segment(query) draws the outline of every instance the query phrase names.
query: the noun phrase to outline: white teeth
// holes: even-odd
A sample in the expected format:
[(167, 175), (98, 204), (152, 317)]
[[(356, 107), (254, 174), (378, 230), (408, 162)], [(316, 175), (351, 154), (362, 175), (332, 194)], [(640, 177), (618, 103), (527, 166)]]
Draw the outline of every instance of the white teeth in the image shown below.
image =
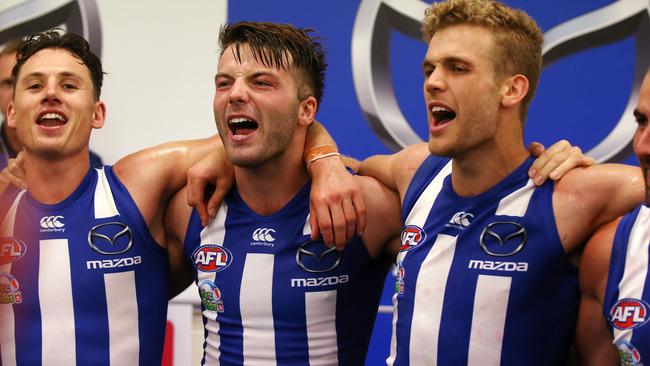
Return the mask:
[(440, 112), (450, 112), (450, 110), (446, 108), (438, 106), (435, 106), (431, 108), (431, 112), (433, 113)]
[(57, 119), (61, 121), (64, 121), (64, 117), (57, 113), (46, 113), (40, 118), (43, 119)]
[(245, 122), (245, 121), (249, 121), (249, 119), (240, 117), (236, 117), (238, 118), (234, 118), (230, 119), (228, 123), (231, 124)]

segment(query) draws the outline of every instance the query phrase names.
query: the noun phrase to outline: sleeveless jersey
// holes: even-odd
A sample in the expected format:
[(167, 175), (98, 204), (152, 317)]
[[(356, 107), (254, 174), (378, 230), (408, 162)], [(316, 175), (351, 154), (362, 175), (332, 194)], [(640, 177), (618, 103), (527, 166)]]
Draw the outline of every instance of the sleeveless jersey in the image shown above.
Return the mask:
[(205, 334), (203, 365), (363, 365), (387, 269), (372, 260), (360, 238), (355, 237), (342, 252), (326, 248), (322, 240), (311, 241), (308, 219), (310, 186), (306, 184), (285, 207), (270, 216), (261, 216), (253, 212), (243, 201), (235, 189), (231, 190), (215, 218), (203, 229), (195, 211), (191, 215), (184, 246), (185, 255), (195, 268), (195, 277), (201, 299)]
[(473, 197), (462, 197), (456, 194), (451, 185), (451, 160), (429, 157), (415, 174), (404, 200), (403, 215), (406, 224), (402, 234), (402, 249), (397, 258), (398, 272), (394, 298), (393, 337), (388, 365), (481, 365), (560, 365), (565, 363), (572, 338), (579, 300), (577, 270), (566, 256), (557, 231), (552, 206), (553, 182), (536, 188), (526, 175), (533, 159), (526, 161), (492, 189)]
[(650, 210), (647, 206), (641, 205), (622, 219), (617, 228), (612, 247), (610, 266), (603, 306), (604, 317), (608, 320), (613, 336), (613, 343), (618, 349), (621, 365), (637, 365), (648, 364), (650, 359), (650, 327), (647, 323), (650, 318), (650, 286), (646, 286), (650, 281), (648, 274), (649, 262), (650, 232)]
[(15, 189), (5, 195), (2, 200), (0, 250), (0, 349), (3, 365), (160, 365), (166, 324), (168, 260), (166, 251), (154, 241), (142, 216), (128, 192), (109, 166), (101, 170), (90, 169), (78, 188), (60, 204), (48, 205), (35, 201), (28, 192)]

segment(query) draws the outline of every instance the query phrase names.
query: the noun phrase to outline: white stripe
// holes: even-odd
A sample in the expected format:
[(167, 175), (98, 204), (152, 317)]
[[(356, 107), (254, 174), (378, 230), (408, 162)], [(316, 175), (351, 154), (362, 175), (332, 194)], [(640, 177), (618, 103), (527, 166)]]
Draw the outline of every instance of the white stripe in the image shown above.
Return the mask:
[(396, 325), (398, 317), (398, 309), (397, 292), (392, 296), (393, 312), (392, 324), (391, 326), (392, 330), (390, 348), (390, 352), (389, 356), (386, 361), (387, 366), (392, 366), (395, 360), (396, 356), (396, 350), (397, 352), (396, 345), (397, 345), (396, 340)]
[(240, 294), (240, 311), (242, 320), (244, 365), (276, 365), (275, 347), (274, 324), (272, 306), (272, 295), (274, 259), (274, 254), (248, 253), (246, 258), (242, 275)]
[(139, 328), (138, 323), (139, 319), (137, 299), (135, 284), (135, 275), (134, 271), (127, 271), (129, 272), (109, 273), (104, 274), (104, 278), (107, 306), (109, 332), (110, 360), (110, 365), (139, 365)]
[(14, 236), (15, 218), (18, 206), (23, 196), (27, 192), (24, 190), (19, 192), (7, 213), (4, 219), (0, 228), (2, 235)]
[(422, 263), (418, 276), (415, 291), (415, 296), (409, 346), (410, 364), (415, 365), (436, 365), (438, 356), (438, 346), (442, 313), (447, 281), (456, 246), (456, 237), (439, 233), (433, 246)]
[(494, 215), (503, 215), (508, 216), (523, 217), (526, 213), (528, 206), (536, 187), (530, 178), (525, 186), (511, 193), (500, 201), (499, 205)]
[(110, 186), (106, 177), (104, 169), (96, 169), (98, 174), (98, 180), (94, 194), (94, 208), (95, 218), (106, 218), (119, 215), (118, 211), (116, 207)]
[(450, 160), (429, 184), (417, 200), (410, 212), (405, 223), (407, 225), (415, 225), (423, 229), (423, 227), (434, 203), (443, 186), (444, 180), (452, 171), (452, 163)]
[[(216, 320), (218, 312), (214, 311), (206, 310), (203, 311), (203, 316), (206, 320), (205, 327), (207, 333), (205, 341), (204, 353), (205, 361), (204, 365), (216, 366), (220, 365), (220, 345), (219, 324)], [(200, 234), (201, 244), (213, 244), (222, 245), (225, 237), (225, 221), (227, 214), (227, 205), (224, 201), (221, 205), (215, 218), (210, 221), (207, 226)], [(215, 273), (209, 272), (198, 271), (197, 276), (198, 280), (197, 285), (206, 280), (214, 282), (216, 277)]]
[(67, 239), (40, 240), (40, 254), (39, 259), (40, 265), (38, 286), (42, 323), (42, 365), (76, 365), (76, 350), (75, 325), (68, 242)]
[(500, 361), (507, 309), (512, 279), (511, 277), (506, 277), (483, 275), (479, 275), (476, 289), (469, 346), (468, 361), (468, 366), (479, 366), (500, 365)]
[[(641, 208), (630, 233), (626, 255), (624, 273), (619, 285), (619, 299), (632, 298), (641, 299), (644, 289), (645, 279), (647, 275), (649, 262), (648, 253), (648, 247), (650, 243), (650, 210), (645, 206)], [(629, 341), (633, 333), (634, 329), (620, 330), (614, 327), (614, 343), (624, 339)]]
[(303, 234), (301, 235), (311, 235), (312, 232), (310, 224), (310, 214), (308, 214), (303, 227)]
[(305, 293), (306, 322), (307, 330), (309, 353), (309, 366), (326, 366), (338, 364), (338, 352), (336, 324), (336, 309), (337, 293), (335, 290), (327, 291), (309, 292)]
[[(16, 366), (15, 341), (15, 321), (13, 309), (13, 304), (0, 304), (0, 323), (3, 327), (0, 327), (0, 345), (2, 360), (2, 365), (7, 366)], [(3, 235), (14, 237), (15, 217), (19, 203), (26, 191), (23, 190), (18, 194), (7, 213), (0, 228), (0, 233)], [(11, 263), (0, 265), (0, 272), (11, 273)]]

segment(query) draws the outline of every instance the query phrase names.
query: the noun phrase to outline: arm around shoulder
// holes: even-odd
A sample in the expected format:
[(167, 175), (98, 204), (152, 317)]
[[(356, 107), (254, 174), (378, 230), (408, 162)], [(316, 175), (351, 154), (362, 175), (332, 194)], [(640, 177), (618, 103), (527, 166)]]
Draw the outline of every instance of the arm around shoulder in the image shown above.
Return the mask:
[(396, 153), (389, 155), (378, 155), (372, 156), (362, 161), (357, 172), (362, 175), (374, 177), (390, 189), (397, 192), (403, 197), (413, 176), (422, 163), (430, 154), (426, 142), (409, 146)]
[(603, 315), (603, 307), (613, 240), (620, 218), (599, 228), (589, 241), (582, 256), (580, 275), (581, 299), (576, 332), (575, 347), (581, 365), (619, 365), (618, 353), (612, 342), (612, 335), (608, 327), (607, 322)]
[(186, 189), (180, 189), (174, 196), (167, 207), (165, 214), (165, 227), (167, 239), (167, 245), (169, 257), (170, 273), (169, 285), (171, 298), (175, 296), (186, 288), (191, 283), (192, 277), (191, 267), (185, 258), (184, 251), (184, 240), (192, 210), (186, 201)]

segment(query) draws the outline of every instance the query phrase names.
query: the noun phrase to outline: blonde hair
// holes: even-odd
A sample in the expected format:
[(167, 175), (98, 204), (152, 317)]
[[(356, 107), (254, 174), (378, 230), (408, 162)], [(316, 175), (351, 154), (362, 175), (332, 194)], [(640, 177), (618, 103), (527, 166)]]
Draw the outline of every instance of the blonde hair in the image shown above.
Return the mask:
[(497, 76), (521, 74), (529, 80), (529, 91), (522, 101), (520, 114), (522, 121), (526, 118), (528, 107), (534, 95), (538, 82), (542, 66), (541, 48), (543, 41), (543, 33), (533, 19), (523, 11), (509, 7), (496, 1), (488, 0), (447, 0), (439, 3), (434, 3), (426, 10), (422, 28), (423, 38), (428, 43), (436, 32), (444, 28), (455, 25), (466, 24), (478, 25), (492, 30), (495, 37), (495, 72)]

